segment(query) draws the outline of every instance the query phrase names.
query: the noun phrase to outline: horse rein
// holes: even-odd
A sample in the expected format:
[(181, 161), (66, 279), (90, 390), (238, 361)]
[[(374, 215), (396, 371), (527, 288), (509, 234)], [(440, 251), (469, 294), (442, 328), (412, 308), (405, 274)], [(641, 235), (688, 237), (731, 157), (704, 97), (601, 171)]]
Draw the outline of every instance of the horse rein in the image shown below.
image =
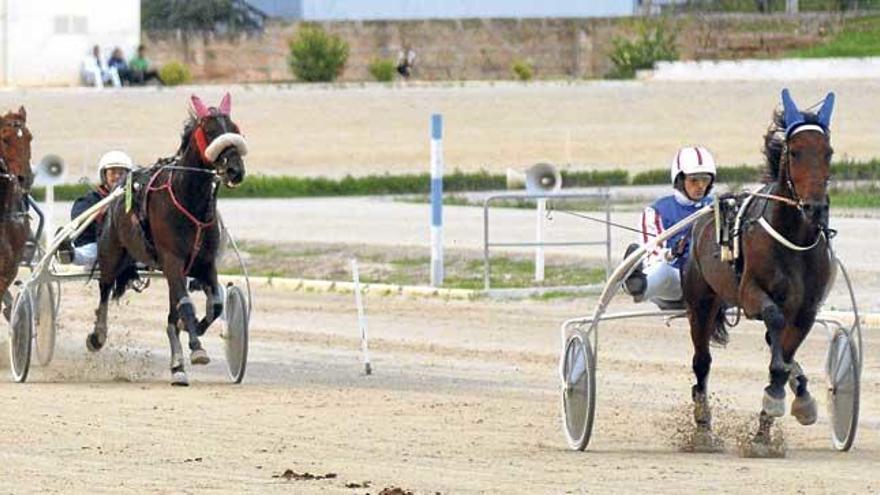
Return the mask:
[[(173, 176), (175, 171), (208, 173), (212, 175), (212, 200), (216, 202), (217, 183), (220, 179), (215, 170), (211, 170), (173, 165), (163, 165), (152, 175), (146, 187), (145, 198), (152, 192), (167, 191), (174, 207), (179, 212), (196, 227), (196, 232), (189, 258), (182, 272), (183, 277), (188, 275), (202, 246), (204, 230), (210, 228), (217, 223), (217, 216), (208, 221), (200, 220), (179, 201), (172, 186)], [(161, 186), (153, 186), (160, 174), (165, 171), (169, 171), (168, 178)], [(146, 199), (145, 199), (144, 212), (146, 212)]]

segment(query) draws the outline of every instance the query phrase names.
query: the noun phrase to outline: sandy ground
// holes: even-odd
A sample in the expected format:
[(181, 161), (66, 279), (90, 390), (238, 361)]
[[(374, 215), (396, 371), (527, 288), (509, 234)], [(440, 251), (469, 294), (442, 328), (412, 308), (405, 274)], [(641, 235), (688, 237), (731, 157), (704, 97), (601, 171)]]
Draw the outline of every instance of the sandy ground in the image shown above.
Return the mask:
[[(195, 92), (214, 105), (228, 89), (233, 95), (233, 114), (250, 142), (249, 170), (261, 173), (303, 175), (332, 175), (429, 171), (429, 115), (441, 111), (446, 121), (444, 148), (447, 169), (504, 171), (507, 166), (522, 168), (542, 160), (585, 167), (642, 169), (667, 165), (677, 147), (698, 142), (711, 148), (720, 164), (761, 163), (761, 138), (782, 86), (779, 81), (687, 83), (597, 81), (574, 83), (478, 83), (414, 86), (215, 86), (166, 89), (148, 88), (98, 91), (86, 88), (46, 90), (11, 90), (0, 92), (0, 109), (27, 106), (35, 160), (50, 152), (59, 154), (71, 164), (71, 181), (91, 172), (101, 153), (115, 146), (130, 151), (138, 163), (149, 163), (176, 150), (189, 95)], [(834, 143), (838, 158), (870, 159), (877, 156), (875, 116), (880, 112), (880, 81), (868, 80), (793, 81), (790, 86), (796, 99), (805, 107), (823, 98), (827, 91), (837, 91), (837, 103), (834, 115)]]
[[(767, 355), (759, 326), (745, 323), (733, 331), (731, 345), (716, 351), (711, 386), (716, 396), (716, 426), (728, 445), (725, 453), (710, 455), (680, 452), (690, 419), (691, 349), (683, 322), (667, 327), (656, 321), (608, 325), (601, 335), (597, 423), (588, 453), (570, 453), (559, 428), (557, 362), (561, 321), (592, 309), (594, 299), (503, 302), (367, 297), (374, 375), (363, 376), (352, 295), (257, 291), (247, 378), (242, 386), (227, 385), (218, 328), (205, 341), (214, 363), (193, 372), (189, 390), (168, 386), (164, 288), (161, 283), (112, 307), (110, 345), (99, 354), (89, 355), (83, 345), (97, 297), (94, 286), (65, 286), (57, 357), (46, 370), (35, 366), (26, 386), (0, 381), (0, 493), (218, 492), (375, 493), (393, 485), (421, 493), (756, 492), (863, 493), (880, 491), (880, 432), (877, 364), (868, 358), (863, 376), (862, 423), (854, 450), (844, 455), (831, 451), (822, 370), (826, 339), (817, 329), (798, 354), (822, 407), (818, 425), (801, 428), (790, 417), (781, 422), (789, 452), (787, 459), (743, 459), (737, 454), (736, 439), (753, 424), (766, 380)], [(767, 83), (685, 84), (593, 83), (574, 85), (324, 88), (235, 87), (235, 111), (252, 142), (251, 171), (271, 173), (330, 174), (427, 170), (427, 114), (443, 110), (450, 124), (446, 146), (448, 163), (471, 168), (527, 164), (539, 158), (605, 165), (661, 165), (680, 140), (715, 140), (721, 162), (757, 161), (757, 144), (778, 87)], [(176, 144), (186, 96), (193, 90), (219, 101), (222, 87), (97, 92), (78, 90), (11, 91), (0, 93), (0, 106), (28, 105), (36, 156), (54, 150), (76, 163), (92, 162), (108, 146), (124, 146), (142, 162), (171, 152)], [(345, 198), (222, 203), (229, 226), (240, 238), (428, 247), (428, 206), (377, 199)], [(817, 100), (828, 86), (838, 91), (840, 111), (834, 141), (839, 153), (861, 158), (874, 157), (872, 117), (878, 112), (877, 81), (793, 84), (803, 101)], [(862, 214), (839, 220), (838, 250), (856, 276), (860, 297), (876, 308), (880, 286), (869, 233), (876, 231), (876, 217)], [(464, 249), (479, 248), (482, 217), (480, 208), (447, 207), (448, 245)], [(498, 213), (497, 239), (533, 235), (533, 212), (510, 210)], [(556, 213), (554, 236), (584, 235), (586, 227)], [(290, 481), (277, 477), (286, 470), (338, 476), (325, 480)], [(615, 234), (613, 252), (618, 256), (631, 237)], [(865, 333), (869, 356), (877, 343), (876, 332)], [(634, 224), (634, 214), (623, 212), (614, 220)]]
[[(752, 426), (765, 382), (767, 356), (760, 327), (746, 323), (733, 330), (731, 345), (716, 352), (711, 384), (715, 397), (716, 426), (728, 449), (719, 455), (681, 452), (689, 423), (690, 345), (683, 322), (667, 327), (651, 322), (614, 325), (603, 332), (599, 360), (599, 400), (594, 438), (586, 454), (568, 451), (559, 426), (557, 364), (560, 319), (582, 312), (592, 301), (520, 302), (471, 302), (374, 296), (367, 298), (374, 375), (363, 375), (351, 295), (303, 294), (260, 290), (252, 330), (251, 356), (246, 382), (239, 386), (226, 384), (217, 328), (205, 340), (215, 362), (192, 372), (193, 386), (178, 390), (167, 385), (167, 344), (163, 335), (163, 286), (155, 285), (147, 295), (129, 299), (111, 310), (111, 344), (99, 354), (89, 355), (83, 345), (96, 295), (93, 289), (66, 291), (57, 359), (46, 369), (34, 367), (28, 385), (0, 383), (0, 455), (2, 492), (73, 493), (217, 492), (372, 493), (393, 485), (422, 493), (667, 493), (700, 492), (864, 493), (880, 491), (880, 432), (877, 363), (868, 360), (864, 374), (861, 429), (853, 452), (842, 454), (831, 451), (821, 369), (827, 340), (820, 331), (814, 333), (799, 353), (821, 406), (819, 424), (804, 428), (787, 416), (781, 425), (788, 450), (787, 459), (745, 459), (738, 454), (737, 438)], [(335, 472), (336, 479), (289, 482), (276, 477), (288, 469), (322, 475)], [(867, 334), (867, 349), (878, 345), (875, 334)], [(345, 488), (345, 484), (370, 482), (370, 488)]]

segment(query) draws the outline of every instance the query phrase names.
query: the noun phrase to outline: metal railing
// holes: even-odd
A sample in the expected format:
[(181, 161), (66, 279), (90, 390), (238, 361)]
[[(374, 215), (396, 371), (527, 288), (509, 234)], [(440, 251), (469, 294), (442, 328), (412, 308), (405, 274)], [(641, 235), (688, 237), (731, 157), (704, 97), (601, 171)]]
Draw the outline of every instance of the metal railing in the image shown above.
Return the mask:
[[(484, 290), (488, 292), (491, 288), (490, 247), (533, 247), (540, 249), (547, 247), (596, 246), (606, 245), (606, 280), (612, 271), (611, 258), (611, 227), (610, 223), (611, 205), (611, 196), (607, 191), (596, 193), (548, 193), (542, 194), (506, 193), (491, 195), (484, 200), (483, 211), (483, 224)], [(490, 225), (489, 208), (492, 201), (507, 200), (533, 200), (538, 203), (539, 225), (539, 233), (543, 221), (543, 209), (541, 204), (542, 200), (555, 202), (560, 200), (564, 201), (573, 199), (586, 200), (598, 200), (603, 203), (605, 218), (605, 239), (600, 241), (590, 241), (582, 240), (549, 242), (543, 240), (540, 232), (536, 241), (516, 241), (490, 242)], [(540, 270), (543, 274), (543, 265)]]

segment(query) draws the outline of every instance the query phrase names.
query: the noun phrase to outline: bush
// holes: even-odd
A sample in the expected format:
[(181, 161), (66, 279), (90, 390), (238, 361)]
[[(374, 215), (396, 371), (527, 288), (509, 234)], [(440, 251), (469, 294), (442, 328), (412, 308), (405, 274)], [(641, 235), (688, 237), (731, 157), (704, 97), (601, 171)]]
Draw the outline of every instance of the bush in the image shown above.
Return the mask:
[(375, 59), (368, 65), (368, 70), (375, 80), (381, 82), (390, 82), (394, 79), (395, 67), (394, 61), (387, 59)]
[(670, 61), (678, 59), (678, 53), (675, 46), (676, 36), (662, 24), (651, 27), (646, 23), (642, 23), (639, 29), (639, 37), (634, 41), (617, 36), (612, 39), (613, 48), (610, 58), (615, 67), (609, 75), (610, 78), (619, 79), (627, 79), (635, 77), (636, 70), (651, 69), (656, 61)]
[(340, 36), (327, 34), (323, 29), (317, 26), (304, 26), (289, 43), (289, 51), (288, 64), (293, 74), (300, 80), (307, 82), (332, 82), (342, 73), (349, 54), (349, 45)]
[(527, 61), (519, 60), (515, 60), (512, 65), (511, 69), (514, 74), (518, 80), (523, 81), (529, 81), (533, 79), (534, 74), (534, 70), (532, 64)]
[(159, 72), (159, 77), (164, 84), (170, 86), (174, 86), (187, 83), (191, 80), (191, 73), (186, 65), (176, 61), (172, 61), (162, 66)]

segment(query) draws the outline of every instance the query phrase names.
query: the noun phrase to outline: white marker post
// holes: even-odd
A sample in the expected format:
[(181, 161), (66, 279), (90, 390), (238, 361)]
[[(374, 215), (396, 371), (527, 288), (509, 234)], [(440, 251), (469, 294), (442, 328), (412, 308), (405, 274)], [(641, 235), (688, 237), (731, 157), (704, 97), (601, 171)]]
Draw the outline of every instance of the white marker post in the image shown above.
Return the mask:
[[(54, 192), (54, 185), (51, 183), (45, 186), (44, 215), (44, 230), (43, 232), (47, 240), (46, 245), (50, 244), (54, 235), (54, 226), (53, 222), (55, 205)], [(41, 238), (36, 240), (38, 244), (42, 242)]]
[(436, 287), (442, 286), (444, 277), (443, 254), (442, 217), (443, 183), (442, 123), (442, 114), (432, 114), (431, 119), (431, 286)]
[(543, 282), (545, 277), (545, 265), (544, 248), (543, 244), (544, 240), (544, 220), (546, 209), (546, 198), (538, 198), (536, 201), (536, 236), (535, 259), (535, 276), (534, 278), (536, 282)]
[(357, 310), (358, 324), (361, 335), (361, 349), (363, 358), (365, 374), (371, 376), (371, 364), (369, 355), (367, 329), (367, 324), (361, 294), (361, 289), (360, 285), (358, 264), (356, 258), (351, 258), (351, 267), (353, 276), (355, 300)]

